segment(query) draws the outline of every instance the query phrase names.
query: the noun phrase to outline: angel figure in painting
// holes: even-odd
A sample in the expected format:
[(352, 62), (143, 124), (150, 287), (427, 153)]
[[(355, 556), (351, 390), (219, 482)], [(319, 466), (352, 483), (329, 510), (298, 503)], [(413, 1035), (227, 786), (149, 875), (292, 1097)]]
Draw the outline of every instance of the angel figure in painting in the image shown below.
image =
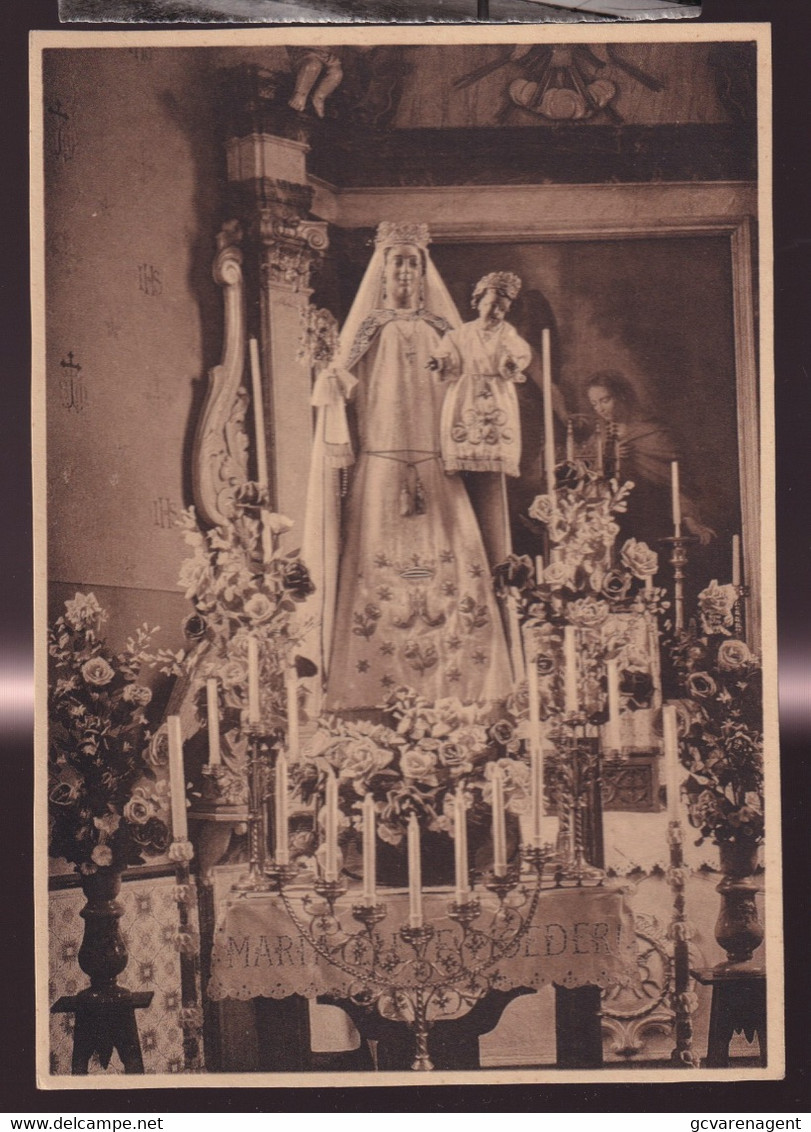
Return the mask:
[[(614, 473), (635, 483), (624, 524), (633, 536), (652, 545), (671, 532), (671, 462), (679, 459), (679, 453), (669, 432), (664, 425), (644, 413), (633, 386), (624, 374), (613, 370), (604, 370), (591, 375), (584, 384), (584, 391), (606, 439), (606, 452)], [(715, 538), (715, 531), (702, 523), (697, 502), (681, 492), (681, 507), (683, 522), (687, 531), (705, 545)]]
[(429, 234), (426, 225), (383, 222), (378, 228), (374, 253), (343, 328), (335, 364), (319, 376), (312, 399), (317, 411), (303, 551), (317, 587), (318, 654), (327, 710), (364, 711), (378, 707), (392, 689), (405, 684), (432, 701), (451, 696), (466, 702), (501, 701), (511, 692), (512, 674), (505, 632), (495, 597), (483, 534), (461, 477), (445, 475), (440, 455), (440, 423), (444, 386), (428, 361), (441, 354), (443, 335), (461, 323), (456, 308), (428, 253)]
[(441, 422), (441, 451), (445, 471), (496, 472), (518, 477), (521, 452), (520, 417), (515, 385), (526, 380), (525, 371), (531, 360), (531, 349), (505, 317), (520, 291), (522, 281), (512, 272), (492, 272), (482, 278), (474, 288), (471, 305), (479, 317), (444, 335), (441, 352), (429, 363), (450, 385), (444, 401)]

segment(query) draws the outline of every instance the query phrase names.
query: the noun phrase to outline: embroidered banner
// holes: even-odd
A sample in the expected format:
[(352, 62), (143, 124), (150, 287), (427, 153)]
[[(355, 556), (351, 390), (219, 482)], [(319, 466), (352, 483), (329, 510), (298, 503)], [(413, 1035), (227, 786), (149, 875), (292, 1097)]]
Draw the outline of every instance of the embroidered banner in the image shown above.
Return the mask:
[[(318, 954), (293, 921), (279, 895), (242, 895), (229, 902), (215, 934), (208, 994), (212, 999), (332, 995), (341, 998), (359, 991), (372, 949), (360, 924), (353, 919), (351, 907), (360, 893), (345, 896), (336, 906), (338, 924), (323, 920), (314, 930), (323, 933), (324, 947), (333, 949), (341, 966)], [(544, 890), (529, 928), (508, 954), (498, 948), (495, 955), (482, 937), (471, 936), (461, 952), (466, 970), (475, 967), (499, 989), (527, 986), (535, 988), (551, 983), (568, 987), (595, 984), (603, 987), (638, 978), (633, 915), (622, 891), (610, 888)], [(425, 958), (448, 972), (456, 968), (462, 930), (446, 916), (451, 890), (436, 891), (424, 894), (425, 918), (435, 929)], [(399, 937), (399, 928), (408, 921), (408, 895), (401, 891), (388, 890), (380, 895), (388, 914), (378, 927), (381, 943), (378, 952), (394, 977), (415, 959), (414, 951)], [(486, 894), (473, 928), (492, 936), (495, 902)], [(294, 890), (288, 898), (293, 915), (302, 927), (310, 924), (310, 916), (304, 911), (303, 892)], [(516, 912), (523, 915), (529, 909), (529, 901)]]

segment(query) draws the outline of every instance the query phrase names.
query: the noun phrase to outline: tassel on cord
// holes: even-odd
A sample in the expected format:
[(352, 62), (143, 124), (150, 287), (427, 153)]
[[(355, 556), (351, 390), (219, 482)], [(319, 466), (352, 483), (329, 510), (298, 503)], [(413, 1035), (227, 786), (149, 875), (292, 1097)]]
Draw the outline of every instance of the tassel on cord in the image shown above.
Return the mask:
[(420, 478), (417, 467), (414, 463), (406, 463), (400, 490), (400, 513), (402, 517), (409, 517), (426, 514), (427, 502), (424, 486)]

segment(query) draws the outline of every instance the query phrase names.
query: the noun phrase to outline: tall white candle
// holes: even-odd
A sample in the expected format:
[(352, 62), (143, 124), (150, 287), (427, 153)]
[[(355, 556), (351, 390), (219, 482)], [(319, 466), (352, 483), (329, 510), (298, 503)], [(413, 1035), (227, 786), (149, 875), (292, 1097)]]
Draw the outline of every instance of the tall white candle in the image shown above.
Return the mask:
[(422, 927), (423, 923), (420, 836), (418, 821), (415, 815), (411, 814), (408, 821), (407, 834), (408, 864), (409, 896), (409, 922), (411, 927), (416, 928)]
[(220, 765), (221, 760), (220, 737), (220, 726), (218, 696), (218, 686), (216, 678), (208, 678), (206, 684), (207, 715), (208, 733), (208, 762), (210, 766)]
[(258, 725), (261, 719), (259, 685), (259, 656), (258, 641), (256, 637), (248, 636), (248, 719), (249, 725)]
[(644, 591), (646, 595), (652, 594), (653, 588), (653, 576), (649, 574), (646, 574), (644, 580)]
[(678, 821), (680, 817), (679, 794), (679, 781), (681, 776), (678, 752), (677, 715), (675, 706), (668, 705), (663, 708), (664, 757), (665, 767), (665, 777), (667, 797), (667, 809), (669, 821)]
[(470, 891), (468, 861), (467, 820), (467, 814), (463, 790), (459, 785), (454, 796), (454, 836), (456, 899), (457, 903), (465, 903), (469, 898)]
[(170, 795), (173, 841), (187, 840), (188, 834), (186, 806), (185, 773), (183, 755), (183, 747), (180, 716), (171, 714), (167, 720), (169, 756)]
[(573, 423), (570, 417), (567, 422), (566, 445), (566, 457), (567, 463), (572, 463), (574, 459), (574, 446)]
[(262, 486), (267, 487), (268, 483), (268, 469), (262, 398), (262, 389), (261, 370), (257, 340), (253, 337), (249, 341), (250, 364), (252, 383), (252, 393), (255, 429), (257, 480)]
[(740, 548), (740, 535), (734, 534), (732, 538), (732, 585), (738, 588), (741, 584), (741, 571)]
[(333, 770), (329, 768), (326, 775), (325, 808), (325, 853), (324, 874), (327, 881), (337, 881), (338, 877), (337, 859), (338, 817), (338, 793), (337, 782)]
[(551, 336), (549, 327), (542, 330), (542, 381), (544, 425), (544, 461), (547, 491), (551, 497), (555, 494), (555, 448), (553, 414), (551, 363)]
[(364, 904), (371, 906), (377, 903), (376, 890), (376, 820), (374, 799), (371, 793), (367, 793), (364, 797), (363, 806), (363, 878)]
[(681, 509), (680, 482), (678, 461), (671, 461), (671, 484), (672, 506), (672, 515), (674, 527), (674, 533), (677, 538), (681, 536), (681, 522), (682, 524)]
[(613, 658), (607, 662), (608, 711), (607, 746), (609, 750), (616, 751), (620, 749), (621, 745), (620, 728), (621, 724), (619, 682), (619, 667), (617, 658)]
[(544, 799), (543, 794), (543, 754), (540, 719), (540, 699), (538, 677), (537, 659), (534, 654), (528, 658), (527, 670), (528, 680), (528, 703), (531, 781), (531, 834), (534, 846), (540, 848), (542, 844), (542, 820)]
[(574, 713), (578, 711), (578, 693), (577, 670), (576, 637), (574, 626), (566, 626), (564, 630), (564, 706), (566, 713)]
[(289, 757), (294, 760), (298, 757), (300, 744), (299, 712), (298, 697), (298, 680), (297, 671), (294, 664), (289, 664), (286, 670), (286, 688), (288, 728), (287, 747)]
[(535, 567), (536, 581), (537, 585), (542, 585), (544, 578), (544, 560), (542, 555), (536, 555), (535, 560)]
[(284, 752), (280, 752), (277, 758), (276, 767), (275, 796), (275, 860), (277, 864), (284, 865), (289, 863), (288, 801), (288, 761)]
[(505, 819), (503, 774), (500, 766), (494, 766), (491, 779), (492, 791), (492, 829), (493, 851), (493, 871), (496, 876), (505, 876), (507, 869), (506, 834)]

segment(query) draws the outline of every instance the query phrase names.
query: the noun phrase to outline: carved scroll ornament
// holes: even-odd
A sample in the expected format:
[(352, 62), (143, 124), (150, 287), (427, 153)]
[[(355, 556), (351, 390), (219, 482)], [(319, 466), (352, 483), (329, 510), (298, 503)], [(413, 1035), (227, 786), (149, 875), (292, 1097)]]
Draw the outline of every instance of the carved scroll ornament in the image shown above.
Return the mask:
[(247, 407), (247, 393), (242, 384), (245, 354), (246, 324), (241, 245), (242, 233), (237, 221), (225, 224), (218, 236), (218, 252), (213, 265), (214, 280), (223, 288), (224, 310), (223, 348), (221, 362), (209, 371), (209, 385), (194, 443), (193, 460), (193, 480), (195, 504), (200, 519), (212, 525), (224, 525), (235, 516), (235, 493), (248, 478), (248, 440), (244, 424)]

